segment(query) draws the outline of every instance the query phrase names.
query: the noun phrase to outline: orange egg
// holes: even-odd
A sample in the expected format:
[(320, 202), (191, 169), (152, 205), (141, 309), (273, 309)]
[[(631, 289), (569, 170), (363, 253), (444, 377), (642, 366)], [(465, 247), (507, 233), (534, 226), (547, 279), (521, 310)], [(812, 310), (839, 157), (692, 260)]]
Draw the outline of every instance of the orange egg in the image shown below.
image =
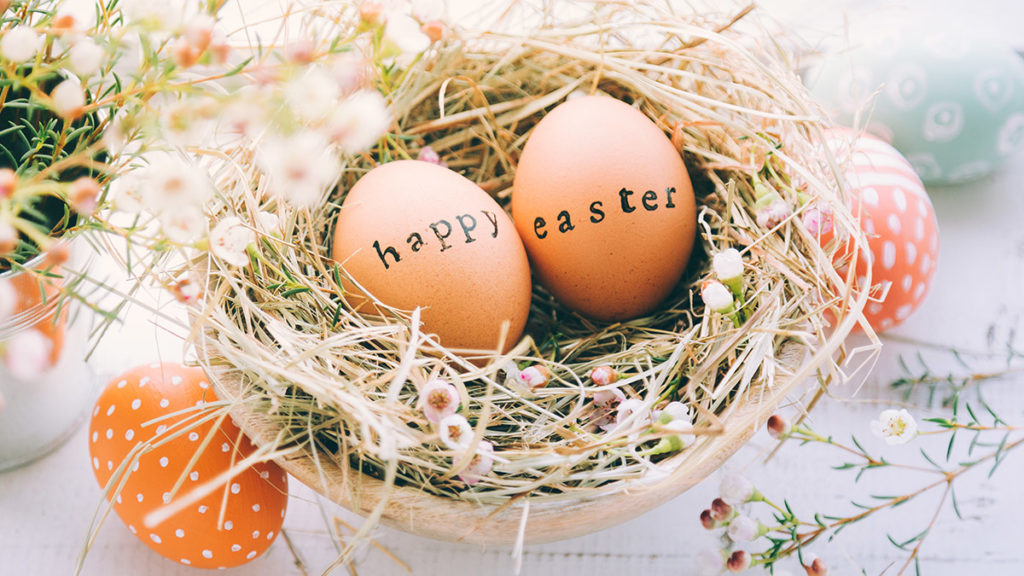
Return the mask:
[[(504, 350), (509, 348), (520, 338), (529, 312), (531, 293), (529, 264), (521, 241), (509, 217), (489, 195), (467, 178), (440, 166), (420, 161), (397, 161), (381, 165), (364, 175), (350, 190), (337, 217), (332, 256), (366, 290), (386, 305), (405, 310), (422, 307), (423, 331), (436, 334), (444, 346), (455, 349), (496, 350), (505, 324)], [(357, 287), (345, 285), (352, 294), (349, 299), (360, 313), (378, 313), (371, 304), (355, 295)]]
[[(141, 455), (114, 498), (113, 509), (133, 534), (156, 552), (179, 563), (204, 568), (234, 567), (245, 563), (266, 551), (280, 532), (287, 504), (288, 480), (282, 469), (272, 462), (256, 464), (231, 478), (225, 485), (155, 526), (147, 527), (144, 521), (148, 514), (230, 469), (232, 465), (252, 454), (255, 448), (228, 417), (215, 429), (216, 418), (199, 426), (186, 426), (187, 422), (194, 422), (200, 412), (192, 410), (155, 423), (150, 421), (216, 400), (202, 369), (166, 363), (139, 366), (110, 381), (95, 404), (90, 424), (89, 443), (93, 470), (101, 487), (105, 487), (122, 462), (137, 445), (152, 439), (155, 444), (180, 430), (183, 434)], [(189, 462), (210, 435), (210, 441), (191, 468)], [(170, 492), (181, 477), (185, 480), (175, 496)], [(218, 522), (224, 502), (223, 525)]]
[(696, 233), (696, 207), (691, 182), (680, 154), (664, 133), (646, 115), (625, 103), (602, 95), (571, 99), (549, 112), (532, 131), (519, 160), (513, 184), (512, 213), (537, 278), (559, 302), (581, 314), (599, 320), (624, 320), (651, 312), (674, 290), (688, 263)]
[(894, 147), (872, 136), (857, 136), (850, 130), (842, 129), (829, 132), (827, 142), (846, 169), (845, 175), (850, 187), (849, 207), (867, 235), (869, 252), (866, 257), (859, 257), (856, 270), (858, 277), (866, 277), (867, 266), (871, 265), (871, 283), (878, 288), (872, 293), (877, 301), (870, 301), (865, 308), (866, 319), (876, 331), (884, 331), (901, 323), (921, 304), (929, 290), (938, 258), (939, 241), (937, 220), (930, 200), (921, 181), (909, 163)]

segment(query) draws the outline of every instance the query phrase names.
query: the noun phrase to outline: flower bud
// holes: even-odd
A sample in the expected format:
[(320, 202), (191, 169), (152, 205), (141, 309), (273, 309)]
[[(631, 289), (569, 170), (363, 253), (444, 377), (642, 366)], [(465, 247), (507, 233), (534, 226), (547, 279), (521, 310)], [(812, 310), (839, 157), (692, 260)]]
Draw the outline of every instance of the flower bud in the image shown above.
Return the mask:
[(719, 280), (727, 284), (736, 279), (741, 279), (743, 274), (743, 260), (738, 250), (734, 248), (730, 248), (714, 255), (712, 266), (715, 273)]
[(312, 41), (307, 39), (302, 39), (291, 43), (287, 49), (287, 56), (290, 61), (300, 64), (309, 64), (315, 59), (315, 47)]
[(731, 313), (734, 309), (734, 304), (732, 292), (723, 284), (716, 280), (707, 279), (702, 283), (701, 292), (701, 296), (707, 307), (713, 311), (724, 314)]
[(827, 576), (829, 572), (827, 565), (824, 561), (813, 554), (805, 553), (803, 558), (805, 573), (806, 571), (807, 576)]
[(61, 116), (67, 119), (74, 119), (82, 115), (86, 102), (84, 90), (78, 81), (71, 79), (67, 79), (56, 86), (50, 94), (54, 111)]
[(11, 168), (2, 168), (0, 171), (0, 200), (10, 198), (14, 193), (17, 186), (18, 176)]
[(708, 530), (712, 530), (716, 528), (718, 524), (713, 516), (712, 510), (706, 509), (701, 512), (700, 516), (700, 520), (701, 524), (704, 528)]
[(478, 446), (477, 450), (469, 464), (458, 476), (468, 486), (475, 484), (490, 473), (493, 467), (493, 444), (487, 441), (481, 441)]
[(171, 290), (177, 301), (187, 305), (197, 302), (202, 297), (202, 290), (201, 286), (190, 278), (187, 277), (171, 285)]
[(361, 21), (369, 25), (377, 25), (383, 23), (383, 6), (381, 3), (370, 0), (368, 0), (361, 3), (359, 7), (359, 14)]
[(737, 550), (732, 553), (726, 563), (727, 568), (730, 572), (735, 573), (743, 572), (749, 568), (751, 564), (751, 557), (748, 551), (742, 550)]
[(449, 448), (455, 450), (460, 450), (466, 448), (472, 440), (474, 435), (473, 429), (466, 419), (466, 418), (459, 414), (452, 414), (443, 418), (437, 424), (441, 441)]
[(519, 374), (519, 382), (531, 389), (544, 387), (548, 383), (550, 374), (547, 368), (540, 364), (536, 364), (522, 370)]
[(55, 242), (46, 250), (45, 261), (48, 266), (55, 267), (65, 264), (70, 258), (70, 248), (66, 242)]
[(721, 498), (717, 498), (712, 501), (710, 512), (713, 519), (719, 522), (729, 520), (734, 514), (734, 508)]
[(779, 414), (774, 414), (767, 420), (767, 428), (770, 435), (777, 440), (788, 436), (792, 430), (792, 426), (789, 420), (785, 417)]
[(83, 38), (75, 43), (70, 50), (68, 56), (68, 64), (70, 69), (79, 76), (84, 78), (92, 75), (98, 72), (102, 65), (106, 54), (103, 48), (98, 45), (90, 38)]
[(701, 576), (712, 576), (720, 574), (726, 567), (726, 562), (725, 551), (715, 548), (708, 548), (700, 551), (696, 556), (694, 562), (697, 574)]
[(88, 177), (80, 177), (72, 183), (68, 191), (68, 200), (72, 208), (78, 213), (82, 215), (89, 215), (93, 213), (97, 207), (98, 198), (101, 190), (99, 183), (95, 179)]
[(757, 521), (743, 514), (739, 514), (730, 521), (727, 531), (729, 538), (734, 542), (739, 543), (752, 541), (766, 533), (766, 529)]
[(750, 481), (742, 475), (735, 473), (729, 473), (724, 476), (720, 486), (720, 496), (725, 502), (736, 505), (751, 501), (760, 499), (760, 495)]
[(831, 209), (826, 205), (819, 206), (815, 205), (807, 208), (801, 217), (803, 225), (812, 236), (819, 236), (829, 234), (833, 229), (833, 218)]
[(443, 23), (437, 20), (434, 20), (423, 23), (421, 26), (421, 32), (429, 38), (431, 42), (438, 42), (444, 37), (445, 27)]
[(437, 165), (443, 165), (443, 162), (437, 152), (431, 146), (425, 146), (420, 149), (417, 155), (417, 160)]
[(5, 31), (0, 40), (0, 55), (16, 64), (21, 64), (35, 57), (42, 46), (44, 40), (32, 27), (25, 25), (18, 25)]
[(617, 381), (618, 379), (618, 374), (612, 366), (602, 365), (591, 370), (589, 374), (590, 379), (598, 386), (606, 386)]

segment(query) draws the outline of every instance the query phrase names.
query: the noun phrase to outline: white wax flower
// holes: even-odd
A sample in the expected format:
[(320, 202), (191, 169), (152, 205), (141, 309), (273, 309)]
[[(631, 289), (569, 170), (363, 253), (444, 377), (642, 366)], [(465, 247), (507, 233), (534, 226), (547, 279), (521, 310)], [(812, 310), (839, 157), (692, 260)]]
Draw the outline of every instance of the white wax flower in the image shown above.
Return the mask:
[(730, 290), (722, 283), (714, 280), (708, 280), (703, 283), (701, 290), (701, 296), (707, 307), (716, 312), (723, 313), (731, 312), (734, 306), (733, 296)]
[(420, 23), (410, 16), (396, 12), (387, 13), (384, 35), (385, 42), (400, 54), (405, 55), (414, 55), (419, 54), (427, 50), (431, 43), (430, 38), (421, 31)]
[(372, 90), (361, 90), (354, 93), (336, 105), (332, 114), (327, 121), (327, 131), (330, 138), (347, 154), (355, 154), (369, 149), (389, 128), (391, 121), (391, 115), (386, 102), (381, 94)]
[(490, 442), (482, 441), (478, 445), (476, 453), (467, 467), (458, 475), (460, 479), (468, 485), (472, 485), (480, 481), (482, 478), (490, 473), (493, 467), (493, 446)]
[[(621, 402), (618, 406), (616, 414), (616, 427), (624, 425), (626, 421), (636, 413), (645, 409), (645, 404), (642, 400), (636, 399), (628, 399)], [(633, 423), (635, 425), (642, 425), (648, 421), (650, 417), (644, 416), (636, 417)]]
[(238, 218), (231, 215), (221, 220), (209, 234), (209, 249), (214, 256), (225, 262), (234, 266), (244, 266), (249, 263), (247, 248), (256, 241), (255, 233)]
[(6, 59), (17, 64), (23, 63), (34, 58), (42, 47), (43, 39), (32, 27), (24, 25), (19, 25), (6, 31), (0, 39), (0, 54)]
[(52, 99), (54, 111), (61, 116), (67, 118), (73, 118), (80, 114), (86, 103), (85, 93), (79, 81), (69, 78), (56, 86), (53, 90), (50, 95)]
[(313, 206), (318, 204), (326, 189), (334, 183), (340, 174), (340, 165), (332, 148), (324, 136), (315, 130), (306, 130), (289, 137), (271, 137), (262, 142), (257, 152), (256, 160), (268, 177), (268, 192), (297, 206)]
[(441, 379), (436, 378), (428, 381), (420, 392), (420, 404), (426, 418), (433, 423), (439, 423), (445, 418), (456, 413), (461, 402), (457, 389), (451, 384)]
[(743, 260), (738, 250), (734, 248), (730, 248), (714, 255), (712, 265), (715, 273), (719, 280), (727, 283), (731, 280), (743, 277)]
[(334, 78), (319, 68), (310, 68), (306, 73), (288, 81), (284, 88), (285, 101), (295, 114), (300, 118), (309, 122), (321, 120), (338, 108), (339, 87)]
[(160, 213), (159, 218), (161, 229), (167, 238), (172, 242), (180, 244), (188, 244), (197, 240), (205, 231), (206, 219), (201, 209), (194, 205), (186, 204), (167, 208)]
[(519, 382), (532, 389), (542, 387), (547, 384), (549, 376), (549, 372), (544, 366), (538, 365), (533, 365), (522, 370), (519, 374)]
[(694, 560), (696, 571), (699, 576), (716, 576), (722, 573), (726, 567), (726, 561), (721, 549), (715, 548), (706, 548), (699, 551)]
[(76, 42), (69, 51), (68, 58), (68, 63), (69, 67), (74, 73), (83, 78), (93, 75), (99, 71), (103, 63), (106, 54), (103, 48), (98, 45), (90, 38), (82, 38)]
[(726, 502), (733, 505), (738, 505), (749, 501), (753, 499), (757, 493), (755, 487), (746, 477), (734, 472), (730, 472), (725, 474), (720, 485), (720, 496)]
[(905, 409), (888, 409), (881, 413), (878, 420), (873, 420), (870, 425), (872, 433), (876, 436), (883, 439), (889, 445), (905, 444), (914, 438), (917, 433), (917, 423), (911, 414)]
[(472, 428), (464, 416), (458, 414), (452, 414), (442, 419), (438, 424), (439, 432), (442, 443), (451, 449), (458, 450), (466, 448), (472, 440), (474, 433)]
[(760, 528), (758, 522), (743, 514), (739, 514), (730, 521), (727, 533), (730, 539), (734, 542), (740, 543), (753, 541), (759, 536)]

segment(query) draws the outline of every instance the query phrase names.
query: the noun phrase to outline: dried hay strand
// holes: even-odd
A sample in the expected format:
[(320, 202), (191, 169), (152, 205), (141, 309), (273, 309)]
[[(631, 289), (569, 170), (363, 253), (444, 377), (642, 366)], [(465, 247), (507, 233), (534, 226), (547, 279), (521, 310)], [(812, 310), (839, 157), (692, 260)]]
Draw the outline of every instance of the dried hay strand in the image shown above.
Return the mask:
[[(807, 95), (780, 48), (736, 24), (749, 18), (747, 8), (730, 13), (681, 11), (651, 0), (643, 2), (581, 2), (576, 16), (532, 15), (540, 24), (522, 34), (524, 7), (515, 2), (485, 32), (460, 31), (405, 68), (379, 71), (378, 86), (392, 104), (397, 124), (369, 154), (346, 159), (342, 179), (321, 210), (296, 209), (260, 193), (264, 179), (246, 146), (224, 150), (215, 173), (218, 189), (230, 191), (215, 218), (233, 215), (255, 226), (260, 209), (279, 215), (282, 235), (261, 237), (251, 265), (239, 270), (214, 258), (193, 263), (207, 274), (206, 303), (195, 314), (201, 359), (236, 419), (260, 443), (298, 454), (281, 465), (341, 503), (414, 532), (443, 538), (500, 541), (547, 540), (591, 531), (630, 518), (700, 481), (747, 439), (794, 386), (811, 378), (845, 378), (844, 338), (858, 324), (873, 337), (860, 312), (869, 298), (851, 271), (865, 241), (855, 218), (846, 207), (841, 166), (820, 143), (828, 124)], [(412, 158), (428, 144), (452, 167), (507, 206), (517, 158), (533, 127), (544, 113), (577, 92), (606, 94), (635, 106), (662, 128), (683, 155), (697, 192), (699, 241), (689, 267), (672, 296), (653, 314), (625, 322), (599, 324), (569, 312), (535, 285), (527, 334), (506, 354), (482, 351), (473, 358), (451, 352), (418, 326), (419, 311), (394, 310), (387, 318), (354, 314), (341, 289), (347, 273), (330, 259), (328, 246), (335, 213), (354, 182), (379, 162)], [(673, 434), (637, 416), (605, 431), (595, 426), (594, 393), (614, 387), (654, 411), (675, 400), (690, 407), (697, 442), (679, 451), (657, 452), (658, 441)], [(467, 450), (449, 450), (418, 408), (418, 389), (434, 376), (456, 385), (475, 436)], [(706, 310), (700, 299), (700, 282), (711, 276), (709, 256), (731, 246), (744, 254), (743, 322)], [(457, 478), (484, 439), (494, 444), (494, 471), (470, 487)], [(825, 245), (804, 225), (801, 216), (810, 207), (832, 212), (837, 239)], [(769, 227), (756, 222), (765, 197), (774, 195), (789, 205), (793, 213)], [(517, 370), (538, 363), (552, 376), (547, 386), (532, 392), (515, 383)], [(572, 523), (544, 524), (545, 512), (570, 506), (603, 509)], [(587, 378), (590, 369), (612, 365), (621, 379), (601, 388)], [(352, 8), (331, 19), (340, 31), (357, 23)]]

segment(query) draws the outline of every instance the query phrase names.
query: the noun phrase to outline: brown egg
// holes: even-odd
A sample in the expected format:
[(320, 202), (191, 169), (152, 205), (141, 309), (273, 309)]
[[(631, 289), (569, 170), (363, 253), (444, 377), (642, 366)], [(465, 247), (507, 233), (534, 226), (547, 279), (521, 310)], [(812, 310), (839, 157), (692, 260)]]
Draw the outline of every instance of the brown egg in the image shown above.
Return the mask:
[(537, 277), (558, 301), (587, 317), (608, 321), (623, 320), (649, 313), (668, 296), (682, 276), (690, 256), (696, 233), (696, 206), (691, 182), (681, 157), (666, 135), (644, 114), (620, 101), (600, 95), (572, 99), (550, 111), (536, 126), (521, 154), (513, 186), (512, 213)]
[[(471, 181), (446, 168), (420, 161), (398, 161), (381, 165), (363, 176), (350, 191), (337, 218), (332, 255), (365, 290), (387, 305), (407, 311), (422, 306), (423, 331), (436, 334), (444, 346), (455, 349), (494, 350), (499, 346), (503, 324), (507, 324), (504, 350), (510, 348), (522, 334), (530, 307), (531, 287), (529, 264), (521, 241), (510, 218), (491, 197)], [(379, 313), (367, 300), (350, 299), (360, 313)]]
[[(216, 419), (191, 427), (200, 413), (185, 411), (201, 403), (217, 401), (202, 370), (165, 362), (137, 367), (110, 381), (96, 402), (90, 423), (90, 452), (94, 473), (101, 487), (105, 487), (118, 468), (139, 444), (154, 437), (152, 450), (140, 454), (136, 465), (126, 465), (131, 471), (114, 497), (113, 509), (133, 534), (157, 553), (182, 564), (206, 568), (233, 567), (243, 564), (265, 552), (280, 532), (287, 506), (288, 490), (287, 474), (273, 462), (259, 463), (240, 472), (216, 490), (155, 526), (146, 526), (147, 516), (167, 503), (172, 504), (206, 481), (212, 480), (254, 452), (255, 448), (228, 417), (215, 429)], [(175, 496), (170, 493), (181, 477), (185, 480)], [(210, 442), (200, 451), (208, 437)], [(179, 429), (180, 435), (170, 438)]]

